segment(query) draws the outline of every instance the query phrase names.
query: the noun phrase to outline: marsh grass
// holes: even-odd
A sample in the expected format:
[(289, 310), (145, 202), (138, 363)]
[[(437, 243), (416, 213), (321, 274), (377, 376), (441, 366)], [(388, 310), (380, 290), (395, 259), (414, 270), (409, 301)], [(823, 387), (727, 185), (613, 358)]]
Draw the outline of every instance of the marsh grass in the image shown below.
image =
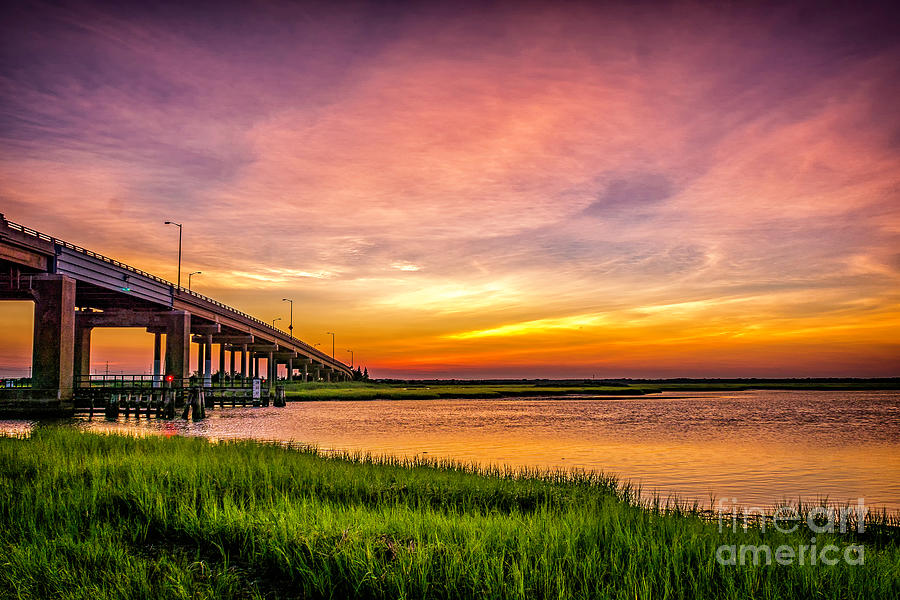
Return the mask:
[[(315, 448), (239, 441), (214, 444), (202, 439), (88, 434), (64, 428), (36, 428), (29, 437), (0, 439), (0, 595), (24, 598), (354, 597), (375, 598), (884, 598), (900, 594), (900, 548), (890, 535), (866, 540), (865, 565), (723, 566), (714, 560), (720, 544), (807, 544), (808, 534), (720, 530), (699, 508), (657, 498), (641, 503), (641, 491), (596, 473), (485, 468), (447, 461), (377, 457), (360, 453), (323, 457)], [(822, 534), (817, 543), (859, 543), (853, 535)]]
[(546, 386), (522, 384), (470, 384), (466, 383), (427, 385), (378, 383), (372, 382), (342, 382), (333, 384), (325, 383), (289, 383), (285, 393), (288, 400), (383, 400), (463, 398), (474, 399), (494, 399), (506, 397), (540, 397), (570, 395), (619, 395), (636, 396), (645, 394), (642, 390), (625, 386)]
[(845, 382), (780, 382), (730, 383), (702, 382), (680, 383), (640, 383), (611, 385), (593, 384), (571, 385), (530, 383), (471, 383), (463, 381), (452, 383), (416, 383), (350, 382), (331, 383), (313, 382), (306, 383), (292, 382), (286, 384), (286, 396), (288, 400), (298, 401), (325, 400), (396, 400), (465, 398), (470, 399), (494, 399), (510, 397), (587, 396), (638, 396), (666, 392), (690, 392), (739, 391), (763, 389), (780, 390), (819, 390), (824, 391), (897, 389), (899, 383), (862, 380)]

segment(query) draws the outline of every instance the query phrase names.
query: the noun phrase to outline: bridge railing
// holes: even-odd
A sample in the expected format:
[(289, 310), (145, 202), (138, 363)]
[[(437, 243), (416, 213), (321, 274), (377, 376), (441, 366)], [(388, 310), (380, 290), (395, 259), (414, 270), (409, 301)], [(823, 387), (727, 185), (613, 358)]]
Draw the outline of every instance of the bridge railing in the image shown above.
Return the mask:
[(98, 253), (11, 221), (4, 218), (4, 222), (9, 228), (19, 232), (91, 257), (168, 286), (174, 291), (188, 295), (218, 307), (252, 322), (257, 326), (297, 345), (318, 358), (343, 365), (343, 363), (316, 349), (312, 346), (296, 338), (290, 337), (268, 323), (207, 296), (177, 285), (165, 279)]
[(187, 294), (201, 300), (212, 304), (229, 311), (251, 321), (256, 325), (266, 330), (275, 334), (281, 339), (287, 341), (301, 347), (320, 359), (343, 364), (336, 359), (334, 359), (299, 339), (291, 337), (270, 324), (250, 315), (237, 310), (216, 300), (188, 289), (182, 287), (177, 289), (182, 293)]
[(178, 288), (180, 292), (184, 293), (227, 310), (253, 322), (264, 329), (274, 333), (281, 339), (301, 347), (312, 355), (322, 360), (343, 364), (340, 360), (334, 359), (310, 345), (297, 338), (292, 337), (282, 331), (263, 321), (257, 318), (237, 310), (218, 301), (188, 289), (183, 288)]
[(6, 225), (11, 229), (47, 242), (64, 247), (68, 249), (115, 266), (144, 277), (174, 288), (176, 286), (170, 282), (162, 278), (142, 270), (95, 252), (35, 230), (14, 222), (6, 220)]

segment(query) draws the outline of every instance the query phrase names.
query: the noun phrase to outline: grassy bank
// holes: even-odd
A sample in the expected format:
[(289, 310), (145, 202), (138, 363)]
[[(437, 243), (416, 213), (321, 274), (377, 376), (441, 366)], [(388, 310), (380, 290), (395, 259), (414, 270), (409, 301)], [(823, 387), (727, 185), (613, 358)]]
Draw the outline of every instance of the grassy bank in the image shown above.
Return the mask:
[(716, 525), (689, 514), (669, 514), (633, 504), (633, 491), (599, 475), (482, 473), (453, 464), (324, 458), (314, 452), (248, 442), (211, 444), (201, 439), (148, 437), (140, 439), (52, 428), (36, 430), (30, 439), (0, 439), (0, 596), (27, 598), (201, 597), (544, 598), (885, 598), (900, 595), (900, 545), (888, 535), (818, 535), (817, 545), (865, 543), (865, 565), (722, 566), (715, 559), (716, 548), (723, 544), (809, 545), (809, 533), (719, 532)]
[(430, 382), (388, 383), (378, 382), (306, 383), (287, 383), (286, 396), (288, 400), (395, 400), (469, 398), (485, 399), (509, 397), (542, 397), (568, 395), (577, 396), (636, 396), (666, 392), (711, 391), (741, 391), (754, 389), (839, 391), (844, 390), (880, 390), (900, 388), (900, 382), (878, 382), (865, 380), (836, 382), (812, 382), (800, 380), (796, 381), (717, 382), (700, 381), (692, 382), (641, 382), (613, 385), (586, 383), (536, 383)]
[(396, 400), (458, 398), (472, 398), (485, 399), (509, 397), (541, 397), (565, 395), (642, 395), (647, 393), (641, 389), (625, 386), (547, 386), (523, 384), (469, 384), (465, 383), (451, 384), (401, 384), (366, 382), (342, 382), (340, 383), (292, 383), (287, 385), (286, 394), (287, 400)]

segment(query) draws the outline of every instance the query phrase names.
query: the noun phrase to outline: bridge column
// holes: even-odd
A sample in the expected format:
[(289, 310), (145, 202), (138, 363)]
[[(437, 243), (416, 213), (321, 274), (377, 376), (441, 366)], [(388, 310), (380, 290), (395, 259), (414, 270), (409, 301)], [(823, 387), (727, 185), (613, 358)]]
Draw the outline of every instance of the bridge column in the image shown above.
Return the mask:
[(33, 391), (43, 391), (56, 400), (71, 402), (73, 394), (74, 353), (75, 331), (75, 280), (66, 275), (37, 275), (32, 278), (32, 290), (35, 301), (34, 318), (32, 384)]
[(74, 353), (73, 357), (74, 367), (74, 385), (77, 387), (90, 387), (90, 358), (91, 336), (92, 328), (88, 326), (80, 325), (76, 316), (76, 322), (74, 342)]
[(189, 369), (190, 363), (190, 313), (183, 311), (173, 311), (160, 316), (167, 321), (166, 326), (165, 372), (179, 379), (187, 379), (190, 375)]
[(154, 348), (153, 371), (153, 387), (160, 387), (162, 378), (161, 376), (162, 372), (162, 356), (161, 349), (162, 345), (161, 340), (162, 336), (161, 332), (154, 332)]
[(196, 343), (198, 347), (198, 352), (197, 369), (199, 382), (201, 386), (203, 386), (205, 378), (204, 372), (205, 360), (204, 354), (205, 346), (204, 342), (200, 341)]
[(308, 367), (306, 363), (304, 361), (303, 368), (303, 373), (302, 375), (303, 379), (301, 380), (305, 383), (308, 382)]
[(277, 365), (274, 360), (273, 356), (273, 352), (269, 351), (267, 359), (268, 379), (269, 381), (270, 389), (273, 389), (274, 383), (277, 379)]
[(288, 359), (287, 364), (287, 381), (289, 382), (293, 381), (293, 361), (292, 359)]
[(205, 347), (205, 365), (203, 383), (203, 387), (211, 387), (212, 351), (212, 334), (207, 334), (203, 343)]
[(225, 359), (225, 348), (224, 344), (220, 343), (219, 346), (219, 381), (220, 385), (224, 385), (225, 369), (226, 360)]
[(240, 372), (242, 380), (246, 379), (247, 375), (247, 344), (243, 344), (241, 352), (241, 361)]
[(260, 373), (259, 368), (259, 357), (254, 351), (253, 356), (253, 371), (252, 375), (254, 378), (259, 377)]

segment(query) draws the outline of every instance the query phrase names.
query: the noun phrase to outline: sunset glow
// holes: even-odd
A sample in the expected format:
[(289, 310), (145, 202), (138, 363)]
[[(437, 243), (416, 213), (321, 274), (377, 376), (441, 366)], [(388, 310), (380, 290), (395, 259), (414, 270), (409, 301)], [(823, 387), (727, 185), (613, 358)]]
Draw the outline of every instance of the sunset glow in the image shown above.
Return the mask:
[[(539, 3), (471, 5), (294, 4), (224, 4), (211, 15), (179, 7), (26, 5), (3, 9), (0, 78), (0, 211), (8, 218), (175, 281), (177, 231), (162, 224), (168, 218), (184, 224), (184, 273), (195, 271), (194, 290), (287, 329), (287, 296), (294, 299), (294, 334), (330, 350), (332, 330), (341, 359), (350, 348), (375, 377), (571, 377), (900, 376), (900, 47), (893, 19), (876, 10), (835, 12), (807, 9), (647, 3), (632, 7)], [(0, 304), (0, 374), (23, 374), (30, 362), (31, 316), (18, 302)], [(147, 333), (128, 331), (95, 339), (94, 367), (112, 356), (115, 371), (145, 372), (152, 358)]]

